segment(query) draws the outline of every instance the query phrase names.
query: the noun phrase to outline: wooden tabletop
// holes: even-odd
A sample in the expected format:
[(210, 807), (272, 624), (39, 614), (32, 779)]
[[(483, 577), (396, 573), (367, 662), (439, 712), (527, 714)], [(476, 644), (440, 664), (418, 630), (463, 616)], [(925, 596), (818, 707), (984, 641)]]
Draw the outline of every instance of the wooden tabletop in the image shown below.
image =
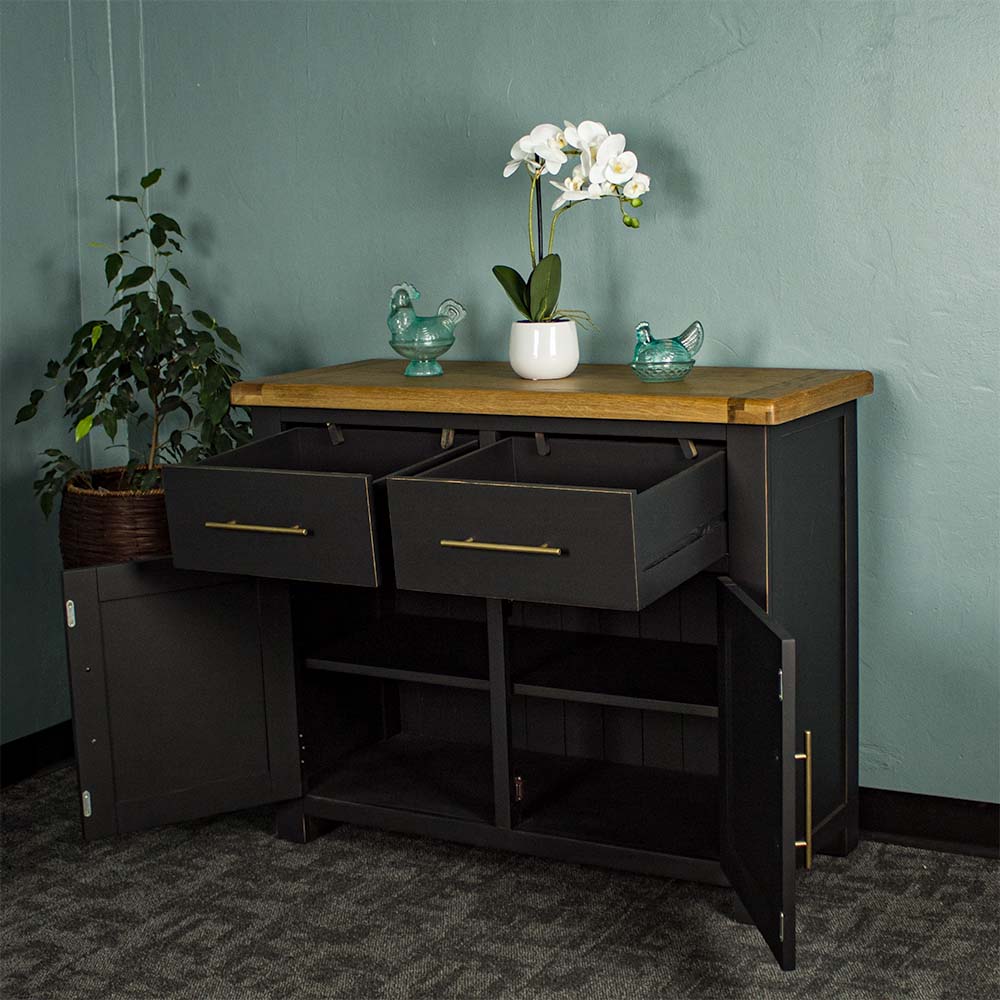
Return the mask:
[(305, 408), (451, 413), (769, 425), (780, 424), (873, 393), (873, 378), (869, 371), (807, 369), (696, 367), (682, 382), (642, 383), (627, 365), (581, 365), (572, 376), (560, 380), (530, 381), (519, 378), (505, 362), (443, 361), (443, 377), (403, 377), (404, 360), (370, 360), (267, 377), (235, 384), (231, 391), (232, 403), (244, 406), (273, 406)]

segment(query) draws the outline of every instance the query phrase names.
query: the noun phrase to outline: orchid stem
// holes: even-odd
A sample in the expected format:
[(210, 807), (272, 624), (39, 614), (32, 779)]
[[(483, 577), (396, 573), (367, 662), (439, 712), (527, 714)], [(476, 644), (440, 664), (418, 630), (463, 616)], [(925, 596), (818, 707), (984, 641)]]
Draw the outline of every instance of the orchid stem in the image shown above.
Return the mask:
[(528, 230), (530, 258), (533, 270), (537, 263), (534, 240), (533, 211), (535, 190), (537, 185), (538, 175), (533, 173), (529, 195)]
[(573, 207), (573, 202), (557, 210), (553, 215), (550, 226), (548, 246), (548, 255), (553, 252), (554, 239), (556, 222), (561, 215)]
[(541, 260), (543, 256), (542, 250), (543, 242), (542, 196), (542, 190), (540, 185), (536, 184), (535, 189), (535, 203), (538, 241), (538, 259)]

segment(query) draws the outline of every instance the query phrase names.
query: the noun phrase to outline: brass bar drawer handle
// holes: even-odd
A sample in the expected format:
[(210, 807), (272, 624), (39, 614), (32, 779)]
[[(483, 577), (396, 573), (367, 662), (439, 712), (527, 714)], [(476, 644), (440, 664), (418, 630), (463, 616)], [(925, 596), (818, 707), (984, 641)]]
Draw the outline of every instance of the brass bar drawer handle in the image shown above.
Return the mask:
[(449, 548), (468, 549), (529, 554), (552, 555), (558, 556), (562, 554), (562, 549), (557, 547), (550, 547), (547, 543), (539, 546), (486, 542), (477, 541), (470, 537), (464, 540), (440, 539), (440, 546)]
[(811, 730), (804, 730), (804, 753), (795, 753), (795, 759), (803, 761), (805, 765), (805, 840), (795, 842), (795, 848), (805, 848), (805, 866), (807, 870), (812, 869), (813, 855), (813, 843), (812, 816), (813, 810), (812, 735)]
[(304, 536), (311, 534), (309, 529), (296, 525), (290, 527), (239, 523), (234, 520), (224, 522), (214, 521), (203, 522), (206, 528), (258, 533)]

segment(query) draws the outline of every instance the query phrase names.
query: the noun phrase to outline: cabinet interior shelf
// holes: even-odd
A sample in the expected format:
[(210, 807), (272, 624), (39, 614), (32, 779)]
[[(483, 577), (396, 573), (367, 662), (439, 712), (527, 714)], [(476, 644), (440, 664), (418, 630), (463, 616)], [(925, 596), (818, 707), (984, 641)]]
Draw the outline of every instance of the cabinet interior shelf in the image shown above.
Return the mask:
[(373, 618), (363, 618), (352, 630), (330, 635), (307, 650), (304, 662), (305, 668), (377, 677), (384, 679), (486, 690), (488, 686), (487, 638), (484, 623), (459, 619), (390, 614)]
[(644, 710), (718, 717), (716, 648), (711, 646), (599, 634), (554, 631), (532, 628), (511, 628), (511, 656), (515, 694)]
[(522, 777), (525, 796), (519, 830), (703, 859), (719, 859), (718, 781), (716, 777), (588, 759), (519, 751), (514, 755), (514, 772)]
[[(716, 687), (716, 648), (689, 643), (511, 626), (509, 633), (514, 695), (607, 705), (616, 707), (714, 717), (718, 715)], [(351, 630), (326, 637), (307, 651), (303, 664), (310, 669), (377, 677), (383, 679), (485, 690), (489, 687), (487, 642), (484, 622), (450, 618), (393, 614), (363, 619)]]
[(449, 742), (407, 733), (401, 733), (348, 754), (326, 771), (309, 789), (308, 799), (362, 804), (483, 823), (492, 824), (494, 815), (491, 748), (487, 745)]

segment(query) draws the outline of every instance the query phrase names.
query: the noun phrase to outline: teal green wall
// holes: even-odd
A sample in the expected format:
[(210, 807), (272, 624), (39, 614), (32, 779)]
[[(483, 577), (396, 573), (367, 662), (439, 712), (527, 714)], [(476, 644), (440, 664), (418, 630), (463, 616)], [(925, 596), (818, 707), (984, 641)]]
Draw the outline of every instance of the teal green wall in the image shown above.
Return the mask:
[[(943, 3), (227, 3), (130, 2), (110, 5), (120, 172), (136, 178), (147, 162), (171, 171), (156, 196), (187, 223), (193, 238), (187, 268), (198, 295), (244, 338), (248, 371), (265, 372), (386, 355), (384, 317), (388, 285), (407, 278), (432, 301), (455, 295), (471, 309), (451, 357), (503, 358), (510, 311), (488, 270), (495, 262), (523, 263), (524, 179), (499, 176), (512, 140), (537, 121), (594, 116), (625, 132), (653, 181), (638, 233), (615, 224), (610, 204), (586, 205), (564, 220), (559, 245), (566, 274), (564, 302), (589, 310), (605, 332), (583, 341), (583, 361), (624, 362), (630, 357), (633, 324), (647, 318), (661, 335), (700, 317), (708, 333), (704, 364), (869, 368), (876, 373), (876, 396), (860, 403), (861, 659), (861, 778), (867, 786), (1000, 801), (1000, 540), (1000, 264), (997, 111), (1000, 5), (949, 0)], [(73, 2), (78, 73), (87, 80), (87, 107), (78, 107), (81, 183), (89, 211), (84, 240), (108, 212), (97, 203), (115, 169), (105, 129), (110, 97), (106, 4)], [(27, 87), (19, 93), (38, 121), (48, 110)], [(52, 317), (34, 306), (37, 327)]]
[(62, 721), (69, 713), (60, 611), (60, 561), (53, 523), (46, 525), (31, 494), (38, 451), (61, 441), (62, 428), (57, 407), (51, 407), (34, 422), (15, 431), (10, 425), (47, 359), (59, 352), (66, 331), (80, 326), (70, 45), (65, 5), (3, 4), (0, 8), (0, 342), (0, 495), (2, 586), (0, 612), (0, 737), (6, 742)]

